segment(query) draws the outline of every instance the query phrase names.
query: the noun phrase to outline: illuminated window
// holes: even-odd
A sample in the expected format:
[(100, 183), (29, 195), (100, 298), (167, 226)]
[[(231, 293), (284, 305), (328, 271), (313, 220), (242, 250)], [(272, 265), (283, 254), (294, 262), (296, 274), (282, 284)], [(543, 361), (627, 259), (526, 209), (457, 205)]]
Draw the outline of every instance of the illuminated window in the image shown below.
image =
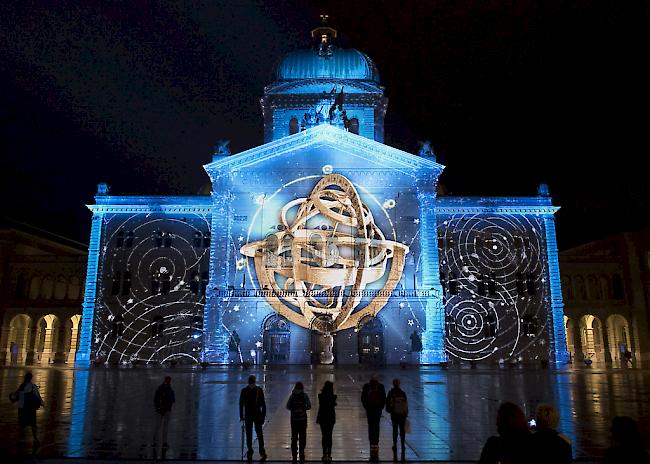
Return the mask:
[(289, 125), (289, 133), (290, 135), (297, 134), (299, 131), (299, 123), (297, 118), (293, 116), (290, 120)]

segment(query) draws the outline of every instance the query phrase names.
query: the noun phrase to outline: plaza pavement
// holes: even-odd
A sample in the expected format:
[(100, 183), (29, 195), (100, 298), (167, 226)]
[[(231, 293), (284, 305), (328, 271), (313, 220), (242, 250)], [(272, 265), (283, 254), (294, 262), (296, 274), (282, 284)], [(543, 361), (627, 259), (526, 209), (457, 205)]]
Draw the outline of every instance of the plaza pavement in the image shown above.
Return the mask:
[[(320, 460), (320, 431), (315, 419), (318, 392), (325, 380), (333, 380), (338, 398), (337, 417), (332, 455), (335, 461), (365, 461), (369, 458), (366, 421), (360, 402), (361, 387), (375, 370), (358, 367), (306, 366), (264, 368), (216, 368), (108, 368), (74, 369), (70, 368), (0, 367), (0, 450), (15, 455), (17, 437), (15, 408), (7, 400), (8, 394), (16, 388), (26, 369), (31, 370), (47, 405), (38, 412), (41, 445), (38, 458), (89, 458), (93, 460), (45, 460), (51, 463), (112, 462), (122, 459), (152, 459), (153, 392), (166, 374), (171, 375), (177, 399), (172, 414), (167, 461), (182, 460), (236, 461), (241, 459), (241, 431), (237, 412), (239, 392), (249, 374), (256, 374), (267, 398), (266, 447), (270, 462), (290, 459), (289, 441), (290, 435), (289, 415), (285, 405), (294, 383), (302, 380), (314, 404), (308, 429), (307, 460)], [(650, 430), (650, 370), (600, 368), (595, 366), (561, 369), (479, 367), (475, 369), (455, 367), (447, 369), (436, 367), (381, 368), (376, 370), (388, 390), (392, 378), (399, 377), (408, 396), (413, 432), (407, 436), (407, 459), (411, 462), (476, 460), (487, 437), (496, 433), (495, 416), (500, 402), (506, 400), (518, 402), (529, 416), (541, 401), (557, 405), (561, 413), (560, 429), (573, 441), (575, 457), (591, 459), (599, 457), (609, 444), (609, 424), (615, 415), (628, 415), (639, 420), (643, 432)], [(385, 413), (381, 426), (381, 460), (392, 461), (390, 422)]]

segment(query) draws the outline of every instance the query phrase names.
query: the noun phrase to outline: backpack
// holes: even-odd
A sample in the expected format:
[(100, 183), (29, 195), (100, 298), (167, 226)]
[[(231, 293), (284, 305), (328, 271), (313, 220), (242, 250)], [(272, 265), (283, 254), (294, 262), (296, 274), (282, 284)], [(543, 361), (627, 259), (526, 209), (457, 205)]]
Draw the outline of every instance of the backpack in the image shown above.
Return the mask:
[(37, 395), (32, 391), (30, 392), (24, 392), (23, 403), (23, 409), (34, 410), (38, 410), (41, 406), (41, 402)]
[(367, 402), (369, 409), (383, 409), (383, 400), (381, 390), (379, 387), (379, 384), (369, 386), (367, 398)]
[(408, 411), (408, 405), (406, 397), (402, 395), (394, 396), (392, 400), (393, 403), (392, 408), (392, 413), (399, 416), (406, 416)]

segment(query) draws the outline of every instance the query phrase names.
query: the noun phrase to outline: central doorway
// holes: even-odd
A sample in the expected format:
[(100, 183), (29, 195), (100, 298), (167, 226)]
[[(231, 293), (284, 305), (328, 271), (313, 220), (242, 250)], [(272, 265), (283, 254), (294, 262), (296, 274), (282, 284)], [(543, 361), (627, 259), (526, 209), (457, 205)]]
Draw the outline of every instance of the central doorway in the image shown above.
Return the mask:
[(383, 325), (380, 319), (376, 316), (362, 319), (359, 325), (358, 334), (358, 352), (360, 364), (371, 365), (382, 365), (384, 362), (384, 333)]
[(274, 314), (267, 319), (264, 324), (263, 339), (263, 352), (264, 364), (287, 364), (289, 361), (290, 345), (290, 326), (287, 320), (278, 314)]

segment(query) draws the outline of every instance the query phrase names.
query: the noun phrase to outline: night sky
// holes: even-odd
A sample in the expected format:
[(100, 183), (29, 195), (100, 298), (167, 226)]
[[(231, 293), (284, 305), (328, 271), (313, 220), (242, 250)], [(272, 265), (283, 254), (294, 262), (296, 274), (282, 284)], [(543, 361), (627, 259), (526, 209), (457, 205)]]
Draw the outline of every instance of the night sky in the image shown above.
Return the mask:
[(87, 243), (91, 217), (84, 204), (92, 202), (97, 182), (108, 181), (114, 194), (194, 194), (205, 192), (208, 179), (201, 165), (210, 161), (213, 147), (219, 139), (230, 139), (233, 153), (262, 144), (262, 120), (259, 102), (264, 86), (274, 80), (274, 66), (287, 51), (310, 46), (309, 31), (318, 24), (319, 14), (328, 13), (339, 33), (338, 46), (362, 49), (376, 62), (389, 99), (385, 143), (415, 153), (420, 140), (431, 140), (441, 163), (447, 166), (442, 181), (453, 195), (534, 195), (539, 181), (548, 182), (555, 203), (563, 207), (558, 216), (558, 238), (561, 249), (625, 230), (650, 226), (649, 138), (650, 26), (649, 2), (597, 1), (408, 1), (250, 2), (242, 0), (175, 3), (70, 1), (0, 2), (0, 172), (4, 215)]

